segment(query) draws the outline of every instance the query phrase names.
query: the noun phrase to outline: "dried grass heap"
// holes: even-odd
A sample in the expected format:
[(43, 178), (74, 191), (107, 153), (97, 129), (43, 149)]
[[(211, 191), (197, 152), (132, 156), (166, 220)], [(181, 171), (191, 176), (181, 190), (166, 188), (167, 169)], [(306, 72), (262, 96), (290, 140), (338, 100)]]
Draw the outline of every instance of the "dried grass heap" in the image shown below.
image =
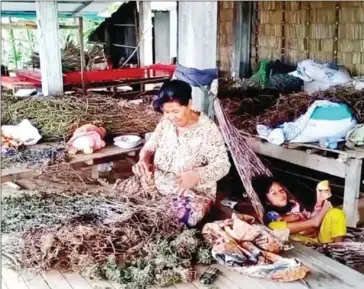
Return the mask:
[(165, 199), (143, 197), (139, 194), (128, 198), (116, 189), (106, 189), (92, 195), (70, 192), (66, 194), (30, 192), (19, 197), (7, 197), (2, 200), (2, 209), (3, 257), (21, 267), (43, 270), (57, 269), (61, 271), (70, 271), (81, 272), (92, 278), (99, 278), (116, 281), (130, 288), (145, 288), (149, 285), (167, 286), (181, 281), (189, 282), (195, 278), (194, 262), (209, 264), (212, 260), (209, 247), (204, 244), (198, 232), (193, 230), (183, 230), (169, 212), (169, 206)]
[(66, 149), (66, 145), (61, 143), (46, 145), (37, 148), (29, 147), (14, 149), (9, 149), (1, 155), (1, 168), (3, 169), (7, 168), (7, 169), (20, 167), (33, 168), (42, 168), (42, 167), (55, 165), (61, 163), (65, 163), (68, 159), (68, 154)]
[(85, 98), (78, 96), (33, 97), (19, 99), (12, 96), (7, 96), (2, 98), (1, 120), (3, 125), (8, 124), (16, 125), (24, 119), (29, 119), (35, 127), (39, 129), (44, 141), (55, 141), (68, 139), (72, 134), (74, 129), (85, 123), (89, 122), (102, 125), (106, 128), (108, 134), (117, 135), (117, 134), (134, 133), (141, 134), (153, 131), (162, 116), (154, 111), (148, 100), (144, 100), (139, 103), (128, 102), (124, 100), (119, 100), (109, 97), (94, 95)]
[(246, 86), (242, 86), (241, 89), (233, 86), (231, 81), (225, 81), (219, 89), (219, 95), (223, 108), (229, 116), (235, 127), (245, 132), (252, 134), (256, 134), (256, 125), (261, 124), (271, 127), (275, 127), (287, 122), (293, 121), (306, 112), (310, 105), (317, 100), (328, 100), (334, 102), (339, 102), (347, 104), (351, 109), (359, 122), (364, 122), (364, 90), (357, 90), (352, 87), (334, 87), (328, 90), (318, 92), (311, 95), (303, 92), (286, 95), (281, 94), (276, 99), (273, 93), (268, 93), (257, 90), (253, 91), (246, 89)]

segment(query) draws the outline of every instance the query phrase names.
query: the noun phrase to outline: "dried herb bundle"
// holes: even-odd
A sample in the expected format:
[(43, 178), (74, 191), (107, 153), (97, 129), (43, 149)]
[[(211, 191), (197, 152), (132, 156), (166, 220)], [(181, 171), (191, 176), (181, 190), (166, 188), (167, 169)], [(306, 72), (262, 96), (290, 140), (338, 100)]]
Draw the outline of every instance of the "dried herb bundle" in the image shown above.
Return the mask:
[(33, 97), (19, 99), (14, 97), (6, 97), (2, 99), (2, 124), (17, 124), (24, 119), (28, 119), (39, 129), (44, 141), (54, 141), (67, 139), (73, 132), (76, 127), (88, 122), (103, 125), (109, 134), (136, 133), (142, 134), (153, 131), (159, 121), (161, 116), (153, 110), (148, 101), (142, 101), (139, 103), (133, 103), (122, 101), (109, 97), (94, 95), (87, 98), (75, 96)]
[(285, 122), (293, 121), (306, 112), (310, 105), (317, 100), (327, 100), (335, 102), (341, 102), (346, 104), (350, 107), (357, 118), (360, 122), (364, 122), (364, 90), (357, 90), (351, 86), (339, 87), (334, 87), (328, 90), (322, 91), (309, 95), (304, 92), (286, 95), (281, 94), (278, 98), (269, 97), (262, 93), (262, 90), (249, 88), (245, 86), (230, 80), (222, 83), (221, 92), (219, 86), (219, 95), (223, 108), (227, 112), (235, 127), (249, 133), (256, 134), (256, 125), (263, 124), (271, 127), (275, 127)]
[(196, 278), (196, 272), (193, 268), (193, 264), (198, 263), (207, 265), (212, 263), (211, 248), (203, 242), (199, 232), (195, 230), (184, 230), (181, 234), (168, 238), (159, 239), (149, 244), (143, 249), (145, 257), (139, 259), (130, 263), (118, 264), (115, 259), (110, 259), (103, 267), (94, 267), (88, 268), (87, 273), (90, 277), (106, 279), (118, 282), (122, 284), (126, 284), (128, 288), (146, 288), (151, 285), (155, 285), (163, 287), (172, 285), (179, 282), (189, 283)]
[[(62, 70), (64, 72), (77, 71), (81, 71), (81, 64), (80, 45), (77, 45), (72, 41), (68, 39), (67, 40), (64, 46), (61, 50)], [(105, 56), (104, 54), (103, 47), (99, 45), (95, 44), (89, 50), (84, 52), (86, 70), (92, 70), (92, 64), (95, 63), (106, 62)], [(33, 52), (31, 59), (26, 65), (33, 68), (40, 68), (40, 59), (39, 52)]]
[(3, 241), (3, 256), (22, 267), (44, 270), (55, 269), (66, 271), (70, 270), (85, 273), (91, 277), (104, 278), (124, 284), (128, 284), (129, 288), (144, 288), (148, 285), (156, 284), (162, 286), (171, 285), (177, 282), (190, 282), (195, 276), (194, 263), (210, 264), (212, 260), (209, 246), (205, 244), (197, 231), (189, 230), (182, 232), (182, 228), (174, 220), (169, 213), (169, 207), (165, 200), (159, 199), (141, 199), (137, 196), (130, 198), (123, 196), (119, 196), (117, 190), (107, 191), (106, 188), (104, 194), (97, 195), (73, 194), (65, 195), (30, 192), (19, 197), (5, 197), (2, 202), (2, 232), (5, 237)]
[(3, 213), (2, 224), (2, 233), (18, 233), (21, 237), (19, 251), (16, 258), (23, 266), (47, 270), (53, 268), (68, 270), (79, 271), (89, 264), (99, 264), (107, 261), (110, 255), (126, 260), (134, 258), (133, 254), (151, 240), (161, 234), (166, 235), (175, 233), (179, 231), (178, 225), (168, 215), (168, 210), (162, 201), (149, 201), (148, 206), (136, 205), (130, 202), (119, 202), (101, 197), (83, 195), (79, 196), (67, 196), (43, 194), (32, 194), (15, 198), (7, 196), (2, 202)]
[(65, 144), (55, 144), (53, 145), (43, 145), (42, 147), (38, 147), (34, 148), (30, 147), (21, 148), (18, 150), (13, 149), (9, 149), (4, 153), (2, 154), (1, 165), (1, 169), (8, 168), (22, 167), (33, 168), (40, 168), (49, 165), (53, 165), (67, 161), (68, 157)]

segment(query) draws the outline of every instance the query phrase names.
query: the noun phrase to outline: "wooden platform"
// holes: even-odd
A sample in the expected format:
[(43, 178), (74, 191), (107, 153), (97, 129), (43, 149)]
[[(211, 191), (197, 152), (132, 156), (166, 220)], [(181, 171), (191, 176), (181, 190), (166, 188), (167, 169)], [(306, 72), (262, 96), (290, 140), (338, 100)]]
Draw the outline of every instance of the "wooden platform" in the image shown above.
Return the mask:
[[(213, 265), (220, 269), (221, 273), (213, 286), (208, 287), (199, 283), (198, 279), (190, 284), (178, 284), (168, 288), (179, 289), (204, 289), (208, 288), (213, 289), (317, 289), (321, 288), (340, 289), (356, 289), (363, 288), (364, 282), (364, 275), (357, 272), (318, 253), (300, 244), (295, 244), (296, 248), (285, 255), (298, 258), (312, 270), (304, 282), (300, 281), (288, 283), (277, 283), (260, 279), (247, 277), (219, 265)], [(27, 272), (17, 273), (3, 266), (2, 269), (2, 288), (9, 289), (118, 289), (122, 287), (119, 284), (106, 281), (90, 280), (79, 274), (73, 273), (61, 273), (57, 271), (52, 271), (45, 274), (38, 274)], [(197, 268), (199, 275), (207, 268), (199, 265)]]

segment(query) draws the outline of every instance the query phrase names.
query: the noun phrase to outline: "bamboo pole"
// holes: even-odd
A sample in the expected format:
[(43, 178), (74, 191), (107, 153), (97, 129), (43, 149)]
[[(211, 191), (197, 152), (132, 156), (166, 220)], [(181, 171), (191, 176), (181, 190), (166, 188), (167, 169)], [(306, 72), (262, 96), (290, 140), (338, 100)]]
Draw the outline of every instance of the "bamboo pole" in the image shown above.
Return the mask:
[(305, 39), (305, 47), (306, 59), (309, 59), (310, 57), (310, 28), (311, 30), (310, 17), (311, 7), (310, 3), (308, 3), (306, 9), (306, 27), (305, 34), (306, 32)]
[[(29, 29), (27, 29), (27, 35), (29, 44), (31, 51), (31, 55), (33, 55), (34, 51), (33, 43), (31, 37)], [(32, 56), (32, 66), (34, 70), (34, 60)]]
[(281, 32), (281, 53), (280, 57), (282, 62), (284, 62), (285, 58), (285, 49), (286, 43), (285, 34), (286, 10), (286, 2), (284, 1), (282, 1), (282, 15)]
[(82, 16), (80, 17), (79, 18), (79, 32), (80, 48), (81, 66), (81, 77), (83, 94), (86, 95), (86, 91), (84, 78), (85, 64), (84, 46), (83, 29), (83, 20)]
[(333, 50), (333, 59), (335, 64), (337, 64), (338, 60), (338, 36), (339, 30), (340, 12), (340, 1), (338, 1), (336, 2), (335, 11), (335, 32)]
[[(15, 44), (15, 40), (14, 33), (12, 29), (9, 30), (9, 35), (11, 40), (13, 53), (14, 61), (16, 70), (17, 69), (18, 69), (17, 57), (17, 53)], [(9, 17), (9, 22), (11, 25), (11, 17)]]
[[(136, 37), (136, 43), (137, 45), (140, 41), (139, 27), (138, 22), (138, 18), (137, 9), (135, 9), (134, 12), (134, 19), (135, 25), (134, 25)], [(138, 49), (136, 53), (137, 53), (137, 57), (138, 67), (140, 67), (140, 49)]]

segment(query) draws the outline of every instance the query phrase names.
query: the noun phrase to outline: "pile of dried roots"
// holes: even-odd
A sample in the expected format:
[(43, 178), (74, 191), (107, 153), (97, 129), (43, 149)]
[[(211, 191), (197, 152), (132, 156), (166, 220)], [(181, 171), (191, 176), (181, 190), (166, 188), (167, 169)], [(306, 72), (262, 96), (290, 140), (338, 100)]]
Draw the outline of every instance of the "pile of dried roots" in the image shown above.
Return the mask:
[(194, 278), (193, 264), (197, 262), (207, 264), (211, 262), (210, 248), (203, 243), (201, 238), (197, 231), (191, 230), (182, 231), (180, 226), (169, 213), (169, 206), (166, 201), (158, 198), (141, 200), (139, 196), (125, 197), (117, 191), (107, 192), (97, 195), (77, 194), (51, 194), (32, 192), (16, 197), (5, 197), (2, 201), (2, 217), (1, 225), (3, 236), (3, 257), (20, 267), (44, 270), (57, 269), (63, 271), (72, 271), (84, 273), (91, 277), (108, 279), (124, 284), (128, 284), (130, 288), (144, 288), (148, 285), (170, 285), (174, 283), (183, 281), (188, 282)]
[(334, 87), (328, 90), (322, 91), (309, 95), (304, 92), (284, 95), (269, 89), (269, 91), (256, 88), (252, 88), (244, 82), (243, 83), (229, 80), (223, 82), (219, 88), (219, 95), (223, 108), (228, 114), (234, 125), (239, 129), (252, 134), (256, 134), (256, 125), (263, 124), (271, 127), (275, 127), (285, 122), (293, 121), (306, 112), (310, 105), (317, 100), (329, 100), (335, 102), (341, 102), (347, 104), (360, 122), (364, 122), (364, 90), (357, 90), (352, 87)]
[(3, 124), (11, 124), (15, 125), (24, 119), (29, 119), (35, 127), (39, 129), (40, 133), (45, 141), (52, 141), (65, 140), (71, 136), (75, 128), (85, 123), (89, 122), (102, 125), (106, 128), (108, 134), (115, 135), (127, 133), (134, 133), (141, 134), (153, 131), (160, 119), (161, 115), (154, 111), (149, 101), (133, 102), (122, 101), (109, 97), (94, 95), (89, 96), (91, 97), (83, 98), (79, 96), (32, 97), (18, 99), (12, 96), (2, 97), (1, 120)]
[[(64, 72), (77, 71), (81, 71), (81, 64), (80, 45), (76, 45), (73, 41), (67, 40), (64, 46), (61, 50), (62, 71)], [(92, 70), (93, 65), (99, 63), (106, 63), (105, 55), (102, 46), (95, 44), (88, 50), (84, 52), (85, 62), (85, 70)], [(26, 65), (33, 68), (40, 68), (40, 59), (39, 52), (33, 52), (31, 59)]]
[(1, 169), (8, 168), (24, 167), (29, 168), (41, 168), (45, 166), (50, 166), (66, 162), (68, 159), (68, 154), (66, 149), (66, 145), (61, 143), (55, 144), (46, 144), (39, 147), (24, 147), (16, 149), (7, 149), (1, 156)]

